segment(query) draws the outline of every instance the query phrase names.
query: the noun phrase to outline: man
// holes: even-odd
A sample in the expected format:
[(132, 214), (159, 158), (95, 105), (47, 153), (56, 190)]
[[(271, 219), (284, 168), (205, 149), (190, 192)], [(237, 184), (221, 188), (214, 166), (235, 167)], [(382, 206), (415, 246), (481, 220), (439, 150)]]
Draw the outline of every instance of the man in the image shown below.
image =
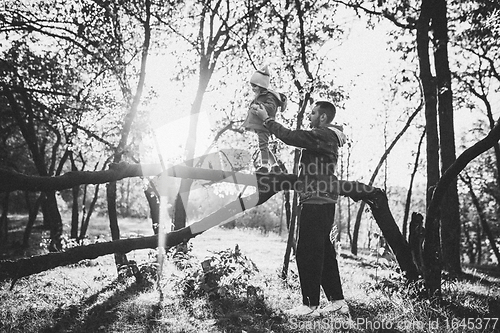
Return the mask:
[[(338, 148), (344, 144), (346, 139), (340, 128), (331, 125), (336, 113), (335, 106), (331, 102), (322, 101), (315, 103), (309, 116), (311, 130), (289, 130), (268, 116), (264, 108), (253, 110), (254, 114), (260, 117), (269, 131), (286, 144), (302, 148), (300, 163), (299, 180), (299, 187), (294, 189), (299, 192), (301, 208), (299, 234), (296, 257), (302, 295), (302, 304), (284, 313), (291, 316), (314, 317), (335, 312), (340, 313), (348, 313), (349, 309), (344, 299), (339, 273), (335, 250), (330, 240), (330, 232), (334, 222), (335, 204), (339, 195), (331, 181), (337, 179), (334, 175), (338, 158)], [(318, 310), (321, 286), (329, 302), (324, 308)]]

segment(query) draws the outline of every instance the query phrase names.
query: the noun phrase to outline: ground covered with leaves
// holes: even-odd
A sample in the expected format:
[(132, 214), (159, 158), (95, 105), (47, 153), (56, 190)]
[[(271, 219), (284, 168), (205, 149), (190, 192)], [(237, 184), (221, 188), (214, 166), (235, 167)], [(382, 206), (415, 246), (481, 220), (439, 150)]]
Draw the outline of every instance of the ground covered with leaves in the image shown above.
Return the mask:
[(300, 299), (300, 290), (295, 263), (291, 262), (286, 281), (280, 278), (286, 244), (284, 237), (273, 234), (264, 235), (250, 230), (226, 230), (217, 228), (195, 238), (187, 245), (169, 252), (159, 280), (157, 272), (156, 251), (142, 250), (128, 254), (130, 265), (123, 267), (117, 272), (112, 255), (45, 272), (18, 281), (10, 291), (11, 284), (7, 281), (0, 284), (0, 332), (333, 332), (491, 332), (500, 331), (498, 320), (500, 299), (500, 281), (498, 270), (483, 272), (478, 268), (465, 268), (462, 276), (444, 276), (443, 301), (429, 301), (421, 296), (422, 286), (420, 281), (409, 285), (397, 271), (397, 265), (389, 259), (371, 255), (352, 256), (342, 250), (339, 259), (345, 296), (351, 310), (349, 316), (333, 316), (310, 320), (299, 320), (285, 316), (283, 311), (297, 305)]

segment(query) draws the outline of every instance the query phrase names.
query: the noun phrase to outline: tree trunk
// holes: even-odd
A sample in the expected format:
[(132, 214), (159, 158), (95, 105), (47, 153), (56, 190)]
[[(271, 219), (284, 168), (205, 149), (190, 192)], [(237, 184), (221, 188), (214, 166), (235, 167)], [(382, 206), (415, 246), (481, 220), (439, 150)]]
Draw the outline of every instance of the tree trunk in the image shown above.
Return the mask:
[[(294, 209), (294, 211), (292, 214), (292, 218), (289, 225), (288, 232), (287, 245), (285, 251), (284, 259), (281, 276), (282, 281), (287, 279), (287, 278), (290, 259), (291, 253), (292, 248), (294, 248), (293, 244), (295, 243), (296, 221), (300, 218), (296, 216), (299, 215), (300, 217), (300, 212), (296, 213), (298, 209)], [(296, 202), (296, 196), (294, 196), (294, 203), (293, 207), (295, 208), (297, 207)]]
[(58, 208), (55, 191), (45, 192), (45, 199), (42, 204), (43, 208), (44, 220), (48, 221), (50, 233), (50, 238), (49, 251), (53, 252), (62, 251), (62, 234), (63, 230), (62, 225), (62, 219)]
[[(198, 88), (190, 113), (190, 122), (187, 141), (186, 140), (185, 155), (186, 166), (193, 166), (193, 159), (195, 154), (198, 126), (198, 120), (204, 95), (213, 72), (213, 71), (209, 66), (209, 60), (202, 57), (200, 60), (200, 72)], [(173, 221), (174, 231), (185, 227), (187, 218), (186, 209), (189, 199), (190, 189), (192, 185), (192, 180), (188, 179), (182, 179), (180, 185), (179, 190), (174, 203), (174, 214)]]
[[(343, 211), (343, 201), (341, 197), (338, 198), (336, 214), (337, 219), (335, 223), (336, 223), (337, 229), (336, 239), (335, 240), (338, 245), (341, 240), (342, 229)], [(339, 175), (338, 175), (340, 179), (346, 179), (345, 175), (344, 174), (344, 166), (343, 159), (340, 159), (340, 171)]]
[[(288, 235), (283, 264), (281, 277), (284, 281), (287, 278), (290, 258), (292, 248), (296, 254), (296, 233), (298, 233), (300, 211), (300, 207), (298, 205), (298, 195), (296, 191), (294, 191), (292, 202), (291, 213), (290, 220), (288, 224)], [(303, 120), (307, 106), (307, 102), (310, 98), (311, 91), (307, 91), (303, 99), (299, 101), (299, 111), (296, 118), (297, 120), (296, 129), (298, 130), (302, 128)], [(300, 151), (295, 148), (294, 153), (293, 175), (297, 175), (300, 161)]]
[[(120, 140), (114, 153), (113, 160), (114, 163), (119, 163), (121, 162), (128, 143), (128, 139), (133, 122), (137, 114), (139, 105), (141, 101), (142, 95), (144, 89), (146, 73), (146, 67), (150, 45), (151, 33), (150, 18), (151, 20), (151, 2), (146, 0), (144, 4), (144, 20), (141, 22), (144, 29), (144, 39), (141, 51), (141, 59), (139, 75), (135, 94), (132, 99), (129, 109), (124, 118)], [(117, 241), (120, 237), (117, 214), (116, 196), (117, 186), (116, 181), (111, 181), (107, 187), (107, 194), (108, 212), (112, 239)], [(115, 261), (117, 266), (128, 263), (125, 254), (121, 253), (115, 253)], [(128, 89), (123, 90), (128, 91)]]
[(409, 238), (409, 243), (411, 250), (413, 261), (418, 270), (419, 274), (422, 274), (424, 265), (423, 258), (423, 245), (425, 233), (423, 222), (423, 216), (417, 213), (413, 213), (410, 223)]
[[(385, 239), (394, 253), (402, 271), (406, 272), (406, 278), (411, 281), (416, 280), (419, 274), (417, 269), (412, 260), (412, 256), (409, 244), (402, 235), (393, 217), (388, 205), (387, 197), (384, 192), (379, 189), (373, 188), (369, 190), (371, 194), (362, 199), (368, 203), (372, 211), (374, 218), (378, 225)], [(348, 195), (351, 193), (347, 192), (343, 195)]]
[(8, 212), (9, 202), (10, 192), (5, 192), (3, 197), (1, 207), (2, 205), (2, 214), (0, 217), (0, 247), (1, 247), (5, 246), (8, 238)]
[[(351, 247), (353, 242), (352, 240), (351, 225), (351, 201), (352, 201), (350, 197), (347, 197), (347, 234), (349, 242), (349, 247)], [(346, 179), (349, 180), (350, 176), (349, 172), (351, 152), (351, 147), (352, 146), (348, 145), (347, 158)]]
[(158, 234), (160, 219), (160, 209), (159, 196), (158, 196), (153, 188), (150, 183), (144, 192), (144, 193), (148, 202), (149, 208), (150, 206), (150, 211), (152, 223), (152, 227), (155, 235)]
[(475, 262), (475, 257), (474, 244), (470, 234), (471, 233), (471, 229), (466, 226), (465, 222), (463, 228), (466, 240), (465, 241), (466, 246), (465, 251), (469, 259), (469, 264), (474, 264)]
[(477, 222), (476, 242), (476, 254), (477, 262), (476, 260), (477, 265), (481, 265), (482, 261), (482, 232), (481, 223), (480, 218)]
[(421, 148), (423, 141), (425, 137), (425, 130), (424, 130), (418, 144), (418, 146), (413, 169), (412, 173), (410, 177), (410, 181), (407, 193), (403, 221), (403, 236), (407, 239), (407, 223), (411, 204), (412, 192), (414, 180), (418, 170), (419, 160), (421, 152)]
[(36, 200), (34, 205), (30, 208), (28, 222), (24, 232), (23, 239), (23, 247), (27, 249), (30, 245), (29, 240), (31, 233), (33, 227), (36, 220), (41, 203), (44, 199), (44, 195), (45, 194), (41, 193)]
[[(123, 179), (128, 177), (157, 176), (162, 173), (161, 165), (157, 164), (146, 165), (136, 164), (122, 162), (118, 164), (111, 164), (108, 170), (98, 171), (88, 171), (68, 172), (60, 176), (37, 176), (21, 174), (16, 172), (0, 168), (0, 187), (3, 191), (8, 192), (17, 190), (50, 192), (51, 191), (58, 191), (70, 188), (82, 184), (102, 184)], [(177, 166), (167, 170), (167, 174), (170, 173), (173, 177), (174, 169), (178, 172), (183, 172), (184, 167)]]
[[(78, 203), (80, 191), (80, 186), (74, 186), (72, 189), (72, 211), (71, 224), (70, 237), (75, 240), (78, 236), (79, 216), (79, 203)], [(72, 171), (76, 171), (78, 170), (75, 163), (73, 155), (73, 152), (70, 153), (71, 169)], [(85, 204), (85, 202), (82, 203)]]
[[(107, 186), (107, 194), (108, 212), (108, 216), (110, 223), (110, 228), (112, 240), (120, 240), (120, 233), (118, 224), (118, 220), (116, 202), (116, 181), (112, 181)], [(126, 265), (128, 261), (125, 253), (115, 253), (115, 263), (117, 267), (122, 265)]]
[[(420, 15), (417, 22), (417, 48), (420, 70), (420, 77), (424, 92), (425, 106), (427, 161), (427, 204), (430, 205), (433, 190), (439, 179), (439, 146), (437, 116), (437, 93), (436, 84), (431, 72), (431, 64), (429, 50), (429, 43), (430, 23), (434, 9), (432, 0), (422, 0)], [(423, 253), (425, 286), (429, 296), (439, 296), (441, 292), (440, 230), (439, 221), (439, 215), (434, 219), (426, 218), (425, 227), (426, 232)]]
[(70, 237), (75, 240), (78, 236), (79, 214), (79, 206), (78, 201), (80, 192), (80, 188), (81, 187), (77, 186), (72, 188), (73, 199), (72, 200), (72, 211), (71, 224)]
[(92, 200), (90, 204), (86, 216), (84, 213), (82, 216), (82, 221), (80, 229), (80, 233), (78, 239), (79, 240), (81, 240), (85, 238), (87, 232), (91, 217), (94, 211), (96, 203), (98, 198), (99, 190), (99, 185), (98, 183), (95, 187), (94, 191), (94, 195)]
[[(447, 44), (448, 46), (447, 9), (446, 0), (436, 0), (434, 8), (432, 22), (432, 27), (434, 39), (434, 64), (436, 73), (438, 97), (439, 123), (441, 167), (441, 173), (444, 173), (447, 168), (454, 163), (456, 159), (455, 148), (455, 136), (451, 81), (451, 76), (449, 66)], [(449, 186), (447, 193), (443, 199), (440, 218), (441, 224), (441, 241), (442, 261), (445, 269), (452, 273), (461, 273), (460, 252), (460, 243), (461, 229), (458, 197), (456, 179)]]
[(356, 218), (352, 235), (351, 252), (353, 255), (357, 255), (358, 245), (358, 240), (359, 232), (363, 211), (365, 208), (365, 202), (361, 201), (363, 202), (360, 202), (356, 217)]

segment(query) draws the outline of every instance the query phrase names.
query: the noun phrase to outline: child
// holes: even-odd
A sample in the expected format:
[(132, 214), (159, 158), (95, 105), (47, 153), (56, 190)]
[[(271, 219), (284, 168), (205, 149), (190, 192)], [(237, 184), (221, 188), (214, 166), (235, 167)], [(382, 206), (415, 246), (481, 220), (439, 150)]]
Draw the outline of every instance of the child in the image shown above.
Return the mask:
[(274, 156), (269, 150), (268, 144), (269, 144), (270, 133), (267, 128), (265, 128), (261, 119), (252, 112), (254, 109), (263, 108), (265, 109), (270, 117), (275, 118), (278, 107), (283, 111), (286, 105), (286, 97), (279, 93), (269, 90), (270, 78), (268, 66), (266, 64), (262, 69), (258, 70), (251, 76), (250, 81), (251, 86), (254, 93), (254, 98), (250, 104), (247, 117), (242, 126), (248, 130), (252, 130), (257, 133), (258, 139), (258, 143), (261, 156), (261, 166), (256, 170), (259, 172), (268, 172), (271, 166), (277, 162)]

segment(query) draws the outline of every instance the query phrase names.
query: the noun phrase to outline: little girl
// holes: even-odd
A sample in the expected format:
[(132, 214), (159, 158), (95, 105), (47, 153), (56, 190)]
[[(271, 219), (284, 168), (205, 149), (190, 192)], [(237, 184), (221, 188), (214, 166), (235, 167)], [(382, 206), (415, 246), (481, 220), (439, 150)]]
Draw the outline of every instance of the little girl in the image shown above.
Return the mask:
[(266, 65), (261, 69), (256, 71), (250, 78), (250, 84), (255, 95), (254, 98), (250, 104), (247, 117), (242, 126), (248, 130), (252, 130), (257, 133), (259, 148), (261, 156), (261, 166), (256, 170), (259, 172), (268, 172), (271, 166), (277, 163), (274, 156), (269, 150), (269, 142), (270, 132), (264, 127), (263, 122), (259, 117), (253, 114), (252, 110), (256, 108), (265, 108), (265, 109), (270, 117), (275, 118), (278, 107), (284, 110), (286, 103), (286, 97), (279, 93), (269, 90), (270, 78), (268, 66)]

